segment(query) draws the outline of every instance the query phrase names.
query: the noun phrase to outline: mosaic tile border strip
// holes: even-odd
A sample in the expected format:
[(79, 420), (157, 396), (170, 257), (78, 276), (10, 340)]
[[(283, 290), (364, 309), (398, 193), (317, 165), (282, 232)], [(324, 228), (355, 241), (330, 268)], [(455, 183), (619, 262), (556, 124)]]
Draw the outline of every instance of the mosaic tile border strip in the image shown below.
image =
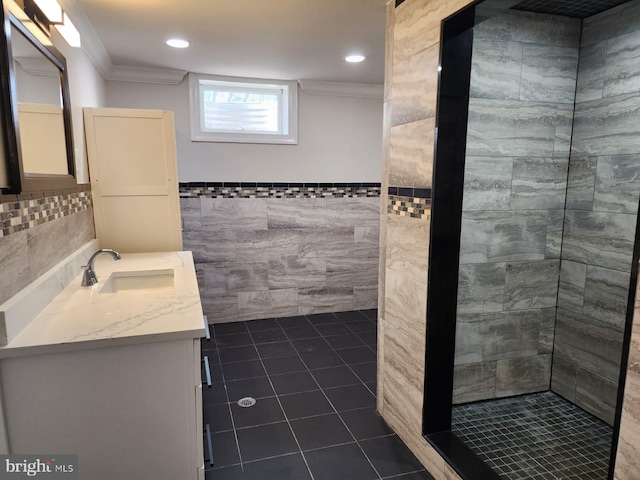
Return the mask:
[(431, 198), (409, 197), (393, 195), (389, 195), (387, 206), (387, 212), (390, 214), (424, 220), (429, 220), (431, 216)]
[(0, 237), (3, 237), (79, 212), (91, 207), (91, 191), (85, 191), (63, 195), (56, 195), (35, 199), (4, 203), (0, 204)]
[(204, 182), (191, 182), (189, 183), (180, 183), (179, 188), (180, 198), (305, 198), (338, 198), (361, 197), (379, 197), (381, 193), (381, 185), (374, 183), (276, 183)]

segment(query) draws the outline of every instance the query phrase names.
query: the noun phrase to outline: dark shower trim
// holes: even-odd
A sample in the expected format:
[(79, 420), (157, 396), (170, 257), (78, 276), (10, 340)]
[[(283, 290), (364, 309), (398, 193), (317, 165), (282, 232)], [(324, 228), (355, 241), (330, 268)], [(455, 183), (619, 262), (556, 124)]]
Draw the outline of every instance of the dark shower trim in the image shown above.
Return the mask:
[[(462, 207), (470, 83), (471, 79), (471, 58), (473, 43), (473, 29), (475, 22), (475, 4), (472, 4), (443, 22), (442, 30), (439, 80), (434, 163), (433, 170), (433, 192), (429, 249), (427, 321), (423, 415), (423, 434), (431, 444), (433, 434), (450, 434), (451, 426), (456, 319), (456, 307)], [(457, 471), (464, 468), (453, 460), (452, 464)], [(475, 480), (475, 476), (462, 477)]]
[(431, 434), (425, 437), (434, 448), (456, 472), (462, 479), (485, 480), (499, 480), (502, 478), (489, 467), (451, 431), (445, 431), (438, 433)]

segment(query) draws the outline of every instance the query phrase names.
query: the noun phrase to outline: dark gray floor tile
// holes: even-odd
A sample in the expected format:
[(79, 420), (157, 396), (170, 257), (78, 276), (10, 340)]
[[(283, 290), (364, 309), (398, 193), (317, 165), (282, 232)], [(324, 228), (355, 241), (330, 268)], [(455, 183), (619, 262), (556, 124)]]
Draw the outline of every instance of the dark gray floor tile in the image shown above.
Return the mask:
[(284, 341), (288, 340), (283, 330), (280, 329), (276, 330), (275, 329), (271, 330), (255, 331), (250, 334), (256, 344), (269, 343)]
[(320, 416), (306, 418), (291, 421), (291, 425), (303, 451), (352, 442), (353, 438), (340, 419), (337, 414), (329, 414)]
[(373, 362), (354, 364), (350, 365), (351, 368), (361, 381), (365, 383), (369, 383), (376, 382), (377, 378), (377, 362)]
[(282, 318), (277, 319), (279, 324), (283, 329), (287, 329), (300, 327), (305, 326), (309, 326), (309, 322), (305, 316), (301, 315), (302, 316), (297, 316)]
[(364, 320), (366, 321), (350, 322), (347, 325), (350, 330), (356, 333), (376, 331), (376, 324), (368, 320)]
[[(423, 471), (416, 472), (397, 476), (390, 477), (386, 480), (435, 480), (433, 476), (428, 473), (428, 472), (423, 470)], [(549, 480), (553, 480), (552, 477), (548, 477)], [(543, 478), (545, 477), (540, 477)]]
[(229, 363), (233, 362), (254, 360), (258, 359), (258, 354), (255, 347), (252, 345), (245, 346), (226, 348), (220, 348), (220, 361), (223, 363)]
[(214, 333), (216, 337), (243, 333), (247, 333), (247, 327), (245, 322), (237, 322), (233, 323), (223, 323), (211, 325), (213, 328)]
[(311, 479), (308, 469), (301, 455), (298, 453), (247, 463), (244, 464), (245, 480), (304, 480)]
[(331, 313), (319, 313), (321, 314), (305, 315), (311, 324), (316, 325), (330, 323), (336, 323), (341, 321), (335, 316)]
[(378, 310), (376, 309), (372, 309), (368, 310), (361, 310), (361, 313), (371, 320), (377, 320), (378, 312)]
[(345, 334), (352, 333), (346, 325), (342, 323), (333, 323), (331, 324), (326, 324), (316, 325), (315, 327), (324, 337), (328, 336), (341, 335)]
[(365, 384), (367, 388), (371, 391), (371, 392), (375, 397), (377, 394), (377, 382), (370, 382)]
[(331, 350), (333, 348), (321, 337), (317, 337), (315, 338), (299, 339), (291, 341), (299, 354), (308, 353)]
[(359, 311), (348, 311), (346, 312), (338, 312), (334, 313), (340, 320), (344, 322), (361, 321), (367, 319), (366, 315)]
[(292, 345), (289, 341), (281, 341), (283, 342), (267, 343), (261, 344), (257, 344), (256, 347), (261, 358), (270, 358), (284, 356), (288, 356), (297, 354)]
[(334, 412), (333, 408), (324, 395), (320, 390), (286, 395), (279, 397), (288, 420), (320, 415)]
[(306, 369), (299, 356), (292, 356), (280, 357), (264, 359), (263, 361), (266, 369), (269, 375), (276, 375), (301, 371), (305, 371)]
[(231, 404), (231, 407), (235, 428), (240, 428), (261, 425), (269, 423), (273, 423), (286, 420), (277, 398), (273, 397), (257, 399), (255, 406), (245, 408), (240, 406), (236, 403)]
[[(212, 444), (214, 455), (214, 468), (216, 469), (233, 465), (236, 465), (240, 463), (240, 459), (235, 437), (233, 430), (228, 432), (218, 433), (213, 433), (211, 436)], [(208, 459), (207, 439), (205, 434), (203, 443), (205, 452), (205, 465), (209, 466)]]
[(226, 404), (212, 405), (203, 407), (203, 420), (205, 424), (209, 424), (212, 432), (220, 432), (232, 430), (233, 426), (229, 409), (229, 405), (225, 403)]
[(320, 337), (319, 333), (312, 325), (303, 326), (290, 328), (285, 330), (287, 337), (292, 340)]
[(261, 398), (274, 396), (275, 394), (269, 380), (266, 376), (253, 378), (231, 381), (226, 382), (228, 397), (230, 402), (235, 403), (242, 398), (247, 397), (252, 397), (257, 399)]
[(203, 406), (212, 405), (216, 405), (228, 402), (227, 394), (227, 390), (224, 383), (216, 383), (210, 388), (203, 384), (202, 394)]
[(367, 408), (342, 412), (341, 411), (340, 415), (353, 435), (358, 440), (363, 440), (393, 434), (393, 430), (386, 424), (380, 415), (376, 412), (375, 408)]
[(322, 351), (318, 352), (306, 353), (301, 354), (301, 358), (310, 370), (344, 365), (344, 361), (340, 358), (338, 354), (333, 351)]
[(222, 367), (225, 380), (227, 381), (258, 377), (267, 375), (263, 367), (261, 361), (257, 360), (242, 362), (223, 364)]
[(205, 470), (205, 480), (244, 480), (242, 466), (238, 465), (234, 466)]
[(358, 332), (357, 335), (366, 345), (377, 345), (377, 332), (373, 331), (367, 331), (365, 332)]
[(344, 361), (348, 364), (355, 364), (369, 362), (375, 362), (377, 357), (368, 347), (364, 346), (347, 349), (342, 349), (337, 352)]
[(358, 385), (346, 386), (326, 389), (324, 391), (338, 412), (342, 411), (375, 406), (375, 398), (371, 393), (363, 384)]
[(365, 453), (381, 476), (385, 477), (418, 471), (424, 468), (401, 440), (396, 435), (379, 438), (361, 441), (360, 444)]
[(305, 455), (311, 471), (315, 480), (335, 480), (339, 479), (360, 480), (369, 480), (378, 479), (377, 475), (360, 449), (356, 444), (339, 446), (321, 449), (308, 452)]
[(338, 350), (348, 348), (352, 348), (362, 346), (365, 344), (362, 341), (357, 335), (352, 333), (348, 334), (333, 336), (328, 336), (324, 338), (334, 349)]
[(298, 447), (289, 426), (286, 422), (278, 423), (253, 427), (245, 428), (237, 430), (238, 439), (242, 456), (244, 462), (248, 462), (261, 459), (297, 452)]
[(361, 380), (346, 366), (338, 366), (329, 368), (313, 370), (312, 374), (322, 388), (328, 388), (341, 386), (358, 384)]
[[(223, 381), (222, 368), (220, 364), (215, 364), (209, 363), (210, 369), (211, 379), (212, 383), (219, 383)], [(206, 386), (207, 382), (204, 366), (202, 368), (202, 377), (201, 375), (203, 386)]]
[(316, 390), (319, 388), (312, 376), (308, 371), (304, 371), (287, 374), (269, 376), (277, 394), (280, 395)]
[(280, 325), (276, 319), (264, 319), (260, 320), (255, 320), (249, 321), (245, 324), (250, 332), (255, 332), (265, 330), (280, 330)]
[(215, 352), (217, 349), (217, 345), (216, 341), (212, 338), (212, 339), (208, 341), (206, 340), (202, 340), (201, 343), (201, 350), (203, 353), (206, 352)]
[(245, 333), (233, 334), (221, 336), (216, 337), (216, 343), (219, 349), (227, 347), (235, 347), (248, 345), (252, 345), (253, 341), (249, 333), (247, 332)]

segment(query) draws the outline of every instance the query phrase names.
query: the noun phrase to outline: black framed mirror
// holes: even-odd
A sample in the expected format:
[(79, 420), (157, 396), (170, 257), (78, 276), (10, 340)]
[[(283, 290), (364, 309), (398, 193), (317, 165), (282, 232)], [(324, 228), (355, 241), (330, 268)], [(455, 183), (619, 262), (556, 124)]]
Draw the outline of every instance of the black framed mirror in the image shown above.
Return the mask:
[(66, 59), (55, 47), (45, 33), (29, 18), (20, 5), (12, 0), (2, 0), (2, 16), (3, 34), (0, 38), (0, 82), (3, 115), (1, 128), (4, 158), (0, 170), (0, 190), (5, 194), (48, 192), (76, 188), (74, 150)]

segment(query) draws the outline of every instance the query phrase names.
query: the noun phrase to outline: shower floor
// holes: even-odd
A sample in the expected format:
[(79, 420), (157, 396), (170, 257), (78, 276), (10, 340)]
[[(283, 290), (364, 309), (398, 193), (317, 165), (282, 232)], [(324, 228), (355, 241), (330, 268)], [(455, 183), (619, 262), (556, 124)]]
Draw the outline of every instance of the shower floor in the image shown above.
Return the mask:
[(452, 431), (489, 466), (503, 478), (511, 480), (532, 479), (560, 479), (603, 480), (607, 478), (612, 435), (611, 427), (563, 398), (551, 392), (453, 406)]

